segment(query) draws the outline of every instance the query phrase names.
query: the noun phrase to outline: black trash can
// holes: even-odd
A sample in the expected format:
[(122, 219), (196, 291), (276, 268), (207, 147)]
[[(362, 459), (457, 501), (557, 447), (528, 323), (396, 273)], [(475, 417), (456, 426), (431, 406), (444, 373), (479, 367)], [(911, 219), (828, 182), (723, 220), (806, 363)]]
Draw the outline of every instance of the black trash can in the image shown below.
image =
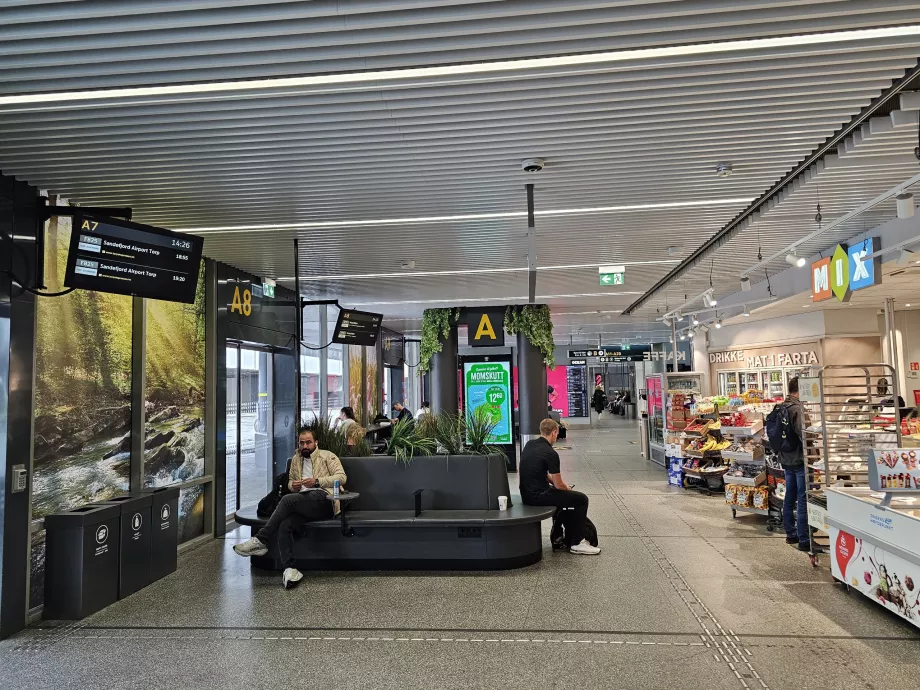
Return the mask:
[(152, 581), (151, 572), (151, 549), (153, 528), (154, 524), (151, 517), (152, 496), (140, 492), (124, 495), (90, 505), (117, 505), (120, 510), (119, 598), (124, 598), (145, 587)]
[(118, 597), (120, 524), (121, 508), (116, 505), (90, 505), (45, 517), (46, 546), (44, 618), (75, 620), (81, 619), (115, 602)]
[(153, 525), (151, 547), (151, 581), (155, 581), (177, 570), (178, 528), (178, 505), (180, 490), (175, 487), (162, 487), (154, 489), (145, 490), (145, 494), (151, 496), (151, 509)]

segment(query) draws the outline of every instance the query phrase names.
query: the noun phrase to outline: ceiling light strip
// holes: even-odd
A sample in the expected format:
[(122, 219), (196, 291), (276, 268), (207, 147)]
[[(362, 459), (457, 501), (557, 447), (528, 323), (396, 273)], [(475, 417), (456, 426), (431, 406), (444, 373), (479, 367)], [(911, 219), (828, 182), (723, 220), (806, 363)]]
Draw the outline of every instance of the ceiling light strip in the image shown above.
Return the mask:
[(140, 98), (153, 96), (213, 93), (228, 93), (317, 86), (355, 84), (374, 89), (376, 83), (437, 77), (495, 73), (642, 60), (668, 57), (702, 55), (783, 47), (824, 44), (842, 41), (855, 41), (920, 35), (920, 25), (903, 26), (708, 43), (548, 57), (461, 64), (430, 67), (371, 71), (352, 73), (168, 85), (13, 95), (0, 97), (0, 105), (24, 105), (51, 102), (63, 103), (105, 99), (110, 100)]
[[(527, 212), (500, 212), (438, 216), (338, 221), (328, 221), (232, 226), (199, 227), (176, 229), (176, 231), (198, 234), (225, 232), (265, 232), (281, 230), (298, 230), (343, 227), (362, 227), (427, 223), (441, 223), (518, 218), (527, 218)], [(538, 211), (534, 214), (543, 217), (567, 215), (596, 214), (651, 210), (687, 208), (750, 203), (750, 197), (647, 204), (550, 210)]]

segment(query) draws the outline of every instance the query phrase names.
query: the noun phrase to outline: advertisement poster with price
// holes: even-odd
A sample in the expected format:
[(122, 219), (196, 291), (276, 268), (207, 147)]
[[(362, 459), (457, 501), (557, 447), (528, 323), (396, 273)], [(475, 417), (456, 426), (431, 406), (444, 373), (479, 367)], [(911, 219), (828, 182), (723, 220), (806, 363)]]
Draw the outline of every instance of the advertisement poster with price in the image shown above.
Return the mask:
[(468, 410), (473, 414), (485, 414), (495, 425), (490, 442), (497, 444), (512, 444), (511, 379), (511, 364), (507, 362), (464, 362), (464, 399)]

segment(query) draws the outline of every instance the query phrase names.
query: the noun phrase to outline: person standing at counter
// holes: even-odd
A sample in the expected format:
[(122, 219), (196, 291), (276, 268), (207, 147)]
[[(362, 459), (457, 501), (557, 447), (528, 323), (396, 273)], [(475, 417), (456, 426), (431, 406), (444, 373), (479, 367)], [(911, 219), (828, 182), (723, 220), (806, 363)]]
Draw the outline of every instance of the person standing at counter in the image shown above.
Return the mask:
[(340, 416), (336, 419), (335, 428), (347, 436), (348, 428), (352, 425), (357, 423), (353, 407), (347, 406), (340, 409)]
[(789, 393), (781, 405), (784, 409), (785, 421), (782, 410), (776, 414), (785, 428), (783, 432), (785, 438), (781, 442), (771, 438), (771, 444), (777, 452), (779, 461), (784, 470), (786, 491), (783, 502), (783, 524), (787, 535), (786, 544), (797, 545), (800, 551), (810, 551), (807, 509), (807, 477), (804, 448), (805, 409), (799, 398), (799, 385), (798, 376), (790, 380), (788, 386)]

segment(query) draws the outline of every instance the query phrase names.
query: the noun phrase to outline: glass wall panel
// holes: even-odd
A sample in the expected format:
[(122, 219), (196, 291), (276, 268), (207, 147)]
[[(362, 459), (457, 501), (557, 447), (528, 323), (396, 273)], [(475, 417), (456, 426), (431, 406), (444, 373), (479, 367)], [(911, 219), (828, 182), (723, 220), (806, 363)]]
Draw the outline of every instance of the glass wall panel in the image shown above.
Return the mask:
[[(304, 423), (309, 423), (316, 416), (321, 416), (322, 412), (320, 358), (324, 355), (324, 350), (311, 350), (303, 347), (301, 357), (301, 412)], [(321, 332), (320, 310), (325, 309), (325, 305), (311, 305), (304, 308), (303, 313), (303, 339), (305, 344), (317, 348), (327, 343)]]

